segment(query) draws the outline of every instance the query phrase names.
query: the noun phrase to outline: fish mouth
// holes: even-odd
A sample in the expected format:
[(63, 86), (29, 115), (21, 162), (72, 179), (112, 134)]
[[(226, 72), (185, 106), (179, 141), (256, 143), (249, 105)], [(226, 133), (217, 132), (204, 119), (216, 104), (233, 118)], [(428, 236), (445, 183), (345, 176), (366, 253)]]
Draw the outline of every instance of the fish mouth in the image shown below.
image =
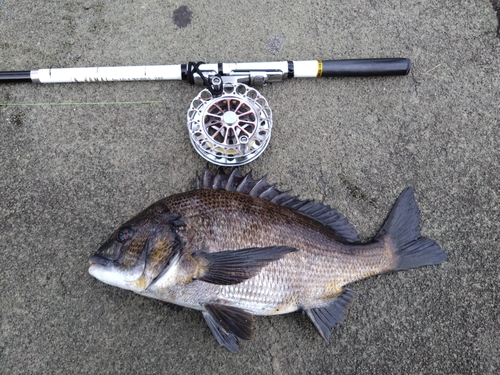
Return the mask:
[(99, 255), (95, 255), (91, 257), (90, 256), (89, 263), (90, 266), (95, 265), (100, 265), (106, 267), (110, 266), (113, 262), (112, 260), (106, 258)]

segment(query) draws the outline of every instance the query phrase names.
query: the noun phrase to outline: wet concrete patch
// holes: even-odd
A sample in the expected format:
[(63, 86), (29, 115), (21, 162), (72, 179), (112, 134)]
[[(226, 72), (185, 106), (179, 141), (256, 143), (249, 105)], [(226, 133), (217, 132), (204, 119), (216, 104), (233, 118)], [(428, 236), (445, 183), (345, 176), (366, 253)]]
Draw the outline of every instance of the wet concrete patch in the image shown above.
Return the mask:
[(187, 26), (191, 23), (192, 12), (191, 11), (187, 6), (183, 5), (176, 9), (173, 13), (173, 21), (175, 25), (181, 28), (183, 28)]
[(271, 36), (268, 40), (266, 44), (266, 47), (268, 51), (274, 54), (278, 54), (282, 51), (284, 44), (284, 39), (276, 36)]
[(16, 110), (10, 117), (10, 123), (16, 126), (16, 127), (20, 127), (23, 125), (25, 118), (25, 113), (19, 110)]

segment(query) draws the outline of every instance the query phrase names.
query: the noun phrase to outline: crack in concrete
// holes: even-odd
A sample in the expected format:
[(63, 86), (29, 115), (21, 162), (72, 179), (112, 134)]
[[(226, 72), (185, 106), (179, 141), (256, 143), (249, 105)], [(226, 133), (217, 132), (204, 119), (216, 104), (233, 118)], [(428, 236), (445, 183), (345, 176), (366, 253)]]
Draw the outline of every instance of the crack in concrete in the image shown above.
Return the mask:
[(377, 202), (374, 198), (370, 198), (368, 194), (367, 194), (350, 179), (346, 174), (342, 173), (338, 173), (338, 176), (341, 181), (346, 187), (348, 191), (355, 199), (359, 200), (364, 201), (371, 205), (372, 207), (377, 208)]
[(499, 38), (500, 38), (500, 0), (490, 0), (491, 3), (494, 11), (495, 11), (497, 19), (497, 24), (496, 37)]
[(324, 179), (323, 172), (323, 170), (320, 170), (320, 176), (319, 180), (322, 186), (322, 198), (321, 203), (323, 203), (324, 204), (326, 196), (326, 193), (327, 185)]
[[(269, 353), (270, 353), (271, 363), (271, 374), (274, 375), (278, 375), (283, 373), (281, 369), (281, 366), (278, 358), (276, 358), (273, 354), (274, 350), (270, 350)], [(272, 329), (277, 333), (277, 337), (278, 337), (273, 343), (271, 346), (272, 347), (278, 344), (279, 340), (279, 332), (277, 328), (274, 325), (272, 318), (269, 318), (269, 322)]]

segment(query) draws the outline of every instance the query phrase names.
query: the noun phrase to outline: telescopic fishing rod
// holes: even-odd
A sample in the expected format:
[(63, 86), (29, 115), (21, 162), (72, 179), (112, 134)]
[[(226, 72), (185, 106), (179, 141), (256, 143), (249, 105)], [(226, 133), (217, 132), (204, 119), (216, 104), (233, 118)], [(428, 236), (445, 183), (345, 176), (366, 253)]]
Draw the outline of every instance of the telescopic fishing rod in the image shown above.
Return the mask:
[(246, 164), (254, 160), (262, 154), (269, 142), (272, 126), (272, 113), (267, 101), (253, 86), (264, 86), (268, 83), (279, 82), (291, 78), (391, 76), (406, 75), (410, 72), (410, 60), (403, 58), (380, 58), (375, 59), (323, 60), (235, 63), (194, 63), (169, 65), (66, 68), (55, 68), (26, 71), (8, 71), (0, 72), (0, 83), (18, 83), (22, 82), (41, 83), (60, 83), (134, 81), (180, 80), (206, 87), (192, 100), (187, 113), (187, 125), (191, 142), (196, 151), (206, 160), (220, 166), (238, 166)]

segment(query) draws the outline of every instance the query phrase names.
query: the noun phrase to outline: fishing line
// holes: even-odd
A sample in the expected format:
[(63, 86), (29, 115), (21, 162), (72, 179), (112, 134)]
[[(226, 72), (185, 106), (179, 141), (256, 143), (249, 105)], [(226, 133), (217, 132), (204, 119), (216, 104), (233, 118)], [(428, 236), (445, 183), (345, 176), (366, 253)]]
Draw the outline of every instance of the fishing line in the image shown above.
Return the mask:
[(95, 105), (135, 105), (152, 104), (163, 103), (163, 100), (154, 100), (152, 101), (141, 101), (107, 102), (58, 102), (36, 103), (0, 103), (0, 107), (12, 107), (33, 106), (72, 106)]

